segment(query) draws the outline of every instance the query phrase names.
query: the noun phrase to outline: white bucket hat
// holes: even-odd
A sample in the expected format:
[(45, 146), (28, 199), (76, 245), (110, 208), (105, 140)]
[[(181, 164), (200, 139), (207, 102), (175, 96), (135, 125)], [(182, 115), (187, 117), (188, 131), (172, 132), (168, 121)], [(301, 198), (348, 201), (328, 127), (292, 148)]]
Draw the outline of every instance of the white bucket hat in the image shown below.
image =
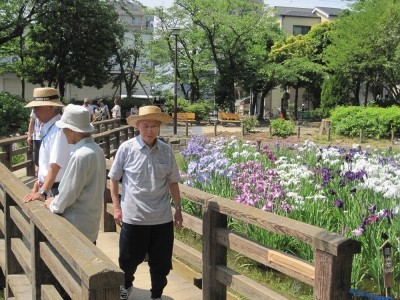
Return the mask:
[(95, 128), (90, 122), (90, 116), (88, 110), (80, 105), (69, 104), (65, 108), (62, 115), (61, 119), (55, 123), (57, 127), (62, 128), (68, 128), (76, 132), (93, 132)]
[(63, 107), (64, 105), (59, 99), (58, 90), (53, 88), (47, 87), (43, 88), (35, 88), (33, 92), (33, 100), (28, 103), (25, 107), (30, 107), (49, 106), (54, 106)]
[(136, 124), (138, 120), (152, 120), (159, 121), (163, 124), (166, 124), (170, 122), (172, 118), (167, 114), (162, 112), (160, 108), (157, 106), (144, 106), (139, 108), (139, 110), (138, 115), (129, 116), (127, 119), (127, 123), (133, 127), (137, 127), (137, 124)]

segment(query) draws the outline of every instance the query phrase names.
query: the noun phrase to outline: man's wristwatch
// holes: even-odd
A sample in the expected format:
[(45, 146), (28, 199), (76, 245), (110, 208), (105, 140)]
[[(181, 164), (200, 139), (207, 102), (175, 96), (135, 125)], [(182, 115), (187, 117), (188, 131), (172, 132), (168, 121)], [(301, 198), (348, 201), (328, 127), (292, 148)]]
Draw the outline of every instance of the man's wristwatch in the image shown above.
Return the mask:
[(43, 196), (44, 200), (45, 199), (47, 198), (47, 194), (45, 190), (43, 188), (39, 188), (38, 193)]

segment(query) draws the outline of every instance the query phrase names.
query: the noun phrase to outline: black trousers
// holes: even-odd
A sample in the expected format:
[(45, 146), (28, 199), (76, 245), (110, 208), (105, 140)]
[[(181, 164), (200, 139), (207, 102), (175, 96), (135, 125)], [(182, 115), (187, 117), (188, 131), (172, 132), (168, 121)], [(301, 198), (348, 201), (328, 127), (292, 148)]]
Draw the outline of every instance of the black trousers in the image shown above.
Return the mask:
[(173, 221), (164, 224), (154, 225), (134, 225), (123, 223), (121, 230), (119, 244), (119, 265), (125, 274), (124, 286), (127, 288), (131, 286), (134, 279), (134, 275), (137, 269), (138, 265), (142, 263), (148, 253), (148, 264), (150, 268), (151, 284), (151, 298), (157, 298), (161, 297), (164, 289), (167, 284), (167, 276), (172, 268), (172, 255), (174, 235)]

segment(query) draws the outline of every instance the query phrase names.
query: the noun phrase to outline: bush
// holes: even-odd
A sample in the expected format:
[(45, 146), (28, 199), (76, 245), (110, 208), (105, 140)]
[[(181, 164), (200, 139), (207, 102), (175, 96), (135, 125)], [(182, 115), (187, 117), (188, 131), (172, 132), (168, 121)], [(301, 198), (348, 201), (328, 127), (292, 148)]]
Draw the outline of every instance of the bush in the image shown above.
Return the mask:
[(399, 132), (400, 124), (400, 108), (395, 106), (387, 108), (373, 107), (367, 107), (367, 108), (356, 106), (351, 106), (349, 107), (338, 107), (332, 111), (330, 119), (332, 131), (337, 134), (353, 137), (359, 136), (361, 130), (363, 130), (363, 136), (378, 139), (385, 137), (390, 137), (392, 129)]
[(199, 121), (206, 119), (211, 111), (213, 110), (213, 103), (209, 101), (205, 100), (200, 100), (196, 102), (187, 106), (185, 111), (188, 112), (194, 112), (196, 116), (196, 120)]
[[(174, 98), (172, 97), (170, 97), (166, 99), (164, 106), (164, 111), (169, 114), (172, 115), (174, 111)], [(189, 105), (189, 101), (183, 98), (177, 98), (177, 112), (184, 112), (188, 111), (186, 109)]]
[(26, 134), (29, 122), (29, 118), (31, 111), (30, 109), (24, 107), (26, 104), (25, 100), (18, 96), (12, 95), (6, 92), (0, 92), (0, 137), (8, 137), (11, 135), (19, 134), (23, 135)]
[(283, 119), (279, 118), (271, 121), (271, 126), (274, 133), (276, 135), (284, 137), (284, 136), (288, 136), (294, 133), (295, 126), (293, 122)]
[(246, 116), (243, 120), (244, 132), (247, 133), (248, 133), (255, 130), (255, 129), (259, 124), (259, 122), (255, 116)]

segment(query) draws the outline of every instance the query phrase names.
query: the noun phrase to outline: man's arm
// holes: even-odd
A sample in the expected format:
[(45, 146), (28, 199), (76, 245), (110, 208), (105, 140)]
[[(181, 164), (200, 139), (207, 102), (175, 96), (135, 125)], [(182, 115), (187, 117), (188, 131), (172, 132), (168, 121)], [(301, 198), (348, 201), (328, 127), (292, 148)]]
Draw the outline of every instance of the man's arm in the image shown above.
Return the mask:
[(114, 212), (114, 219), (116, 223), (116, 224), (121, 225), (122, 223), (122, 213), (119, 198), (119, 182), (118, 180), (110, 179), (110, 191), (113, 204)]
[[(51, 163), (48, 172), (44, 182), (41, 187), (47, 194), (49, 193), (58, 173), (61, 167), (54, 163)], [(35, 200), (39, 200), (43, 201), (45, 200), (43, 196), (38, 192), (37, 191), (33, 191), (25, 196), (23, 200), (25, 201), (23, 202), (29, 202)]]
[(32, 139), (33, 131), (34, 130), (35, 118), (31, 117), (30, 118), (28, 129), (28, 135), (27, 139), (28, 143), (31, 143)]
[(172, 198), (174, 202), (175, 209), (174, 220), (176, 229), (179, 230), (182, 228), (183, 218), (182, 216), (181, 201), (179, 186), (177, 182), (173, 182), (169, 184), (169, 187)]

